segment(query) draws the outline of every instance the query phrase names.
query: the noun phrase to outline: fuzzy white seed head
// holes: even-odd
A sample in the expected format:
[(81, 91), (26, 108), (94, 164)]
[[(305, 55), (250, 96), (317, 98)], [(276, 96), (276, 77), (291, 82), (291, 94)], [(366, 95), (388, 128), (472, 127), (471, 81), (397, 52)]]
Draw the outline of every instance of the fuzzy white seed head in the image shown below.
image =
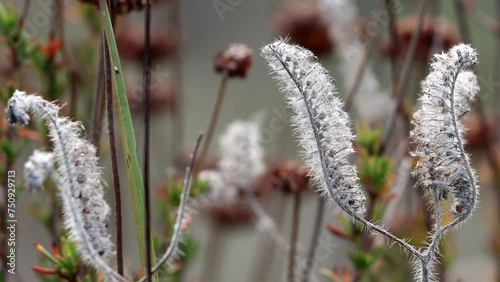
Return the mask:
[(265, 169), (263, 150), (259, 140), (260, 136), (261, 116), (255, 118), (247, 121), (237, 120), (230, 124), (220, 138), (219, 146), (221, 151), (221, 157), (218, 163), (218, 170), (206, 171), (201, 172), (199, 176), (201, 180), (209, 181), (210, 186), (210, 198), (217, 202), (225, 204), (234, 203), (238, 197), (238, 189), (244, 189), (248, 190), (253, 188), (255, 178), (264, 173)]
[(108, 231), (108, 221), (110, 209), (104, 198), (103, 188), (101, 182), (101, 172), (98, 166), (98, 160), (95, 147), (89, 142), (80, 137), (81, 124), (58, 115), (59, 106), (45, 100), (41, 96), (29, 95), (17, 90), (9, 101), (6, 113), (10, 124), (26, 124), (29, 120), (28, 112), (32, 112), (46, 121), (49, 131), (49, 135), (53, 145), (53, 152), (57, 167), (57, 172), (50, 175), (58, 185), (59, 195), (63, 204), (64, 225), (69, 232), (69, 238), (77, 243), (81, 257), (90, 265), (94, 267), (109, 281), (122, 281), (125, 279), (117, 274), (107, 265), (107, 261), (114, 255), (114, 245), (111, 240)]
[(50, 152), (43, 152), (36, 149), (24, 165), (24, 176), (25, 184), (30, 191), (37, 191), (41, 189), (44, 181), (46, 180), (46, 178), (52, 174), (54, 169), (54, 154)]
[(413, 121), (415, 128), (410, 134), (417, 147), (411, 154), (419, 159), (414, 172), (422, 186), (437, 194), (441, 198), (447, 198), (451, 191), (453, 198), (453, 204), (452, 211), (455, 215), (458, 223), (464, 221), (470, 214), (476, 205), (478, 189), (477, 180), (468, 155), (464, 152), (464, 141), (463, 134), (465, 129), (460, 119), (469, 111), (469, 106), (479, 91), (476, 75), (464, 69), (477, 63), (477, 55), (475, 50), (468, 45), (461, 44), (454, 47), (446, 53), (435, 55), (429, 75), (422, 84), (421, 108), (414, 114)]
[(295, 114), (291, 121), (296, 128), (296, 132), (304, 152), (304, 157), (312, 175), (324, 194), (329, 195), (340, 208), (348, 215), (363, 215), (365, 211), (365, 197), (360, 187), (355, 166), (350, 164), (349, 159), (354, 151), (352, 143), (354, 136), (351, 130), (351, 122), (346, 112), (342, 109), (343, 105), (336, 93), (335, 82), (320, 64), (312, 52), (301, 47), (279, 40), (262, 48), (261, 54), (267, 61), (272, 72), (275, 76), (289, 106)]

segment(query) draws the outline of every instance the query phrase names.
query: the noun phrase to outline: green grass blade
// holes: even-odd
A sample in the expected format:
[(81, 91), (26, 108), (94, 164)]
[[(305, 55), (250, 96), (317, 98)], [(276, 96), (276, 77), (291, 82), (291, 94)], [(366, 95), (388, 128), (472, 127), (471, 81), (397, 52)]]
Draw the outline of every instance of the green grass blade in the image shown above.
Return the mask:
[[(124, 150), (124, 158), (126, 162), (127, 173), (129, 181), (129, 185), (132, 198), (135, 220), (135, 224), (142, 267), (145, 269), (146, 263), (145, 227), (144, 188), (141, 167), (138, 159), (135, 136), (132, 120), (127, 97), (124, 79), (122, 73), (122, 69), (113, 29), (110, 13), (106, 4), (106, 0), (99, 0), (102, 19), (109, 48), (110, 56), (113, 67), (113, 78), (116, 89), (117, 100), (122, 141)], [(152, 250), (152, 262), (154, 265), (156, 258), (154, 251)]]

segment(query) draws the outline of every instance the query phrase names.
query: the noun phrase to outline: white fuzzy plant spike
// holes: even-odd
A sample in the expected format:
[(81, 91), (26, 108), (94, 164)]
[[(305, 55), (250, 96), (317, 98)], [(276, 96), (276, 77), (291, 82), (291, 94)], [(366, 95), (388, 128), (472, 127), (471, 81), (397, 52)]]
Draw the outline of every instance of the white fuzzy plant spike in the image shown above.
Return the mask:
[(284, 41), (279, 40), (264, 47), (261, 54), (267, 61), (271, 70), (285, 95), (286, 101), (295, 114), (292, 121), (304, 152), (305, 160), (315, 181), (320, 188), (323, 195), (329, 195), (343, 212), (350, 216), (356, 215), (362, 217), (365, 212), (365, 196), (360, 187), (355, 166), (350, 164), (349, 159), (354, 151), (352, 143), (354, 136), (351, 130), (351, 122), (346, 112), (342, 110), (343, 104), (337, 96), (334, 81), (320, 64), (312, 52), (299, 46), (289, 44)]
[[(436, 223), (427, 248), (419, 250), (384, 229), (363, 218), (365, 197), (359, 186), (355, 167), (349, 164), (349, 158), (353, 152), (352, 142), (354, 137), (351, 132), (349, 118), (342, 108), (342, 104), (335, 94), (335, 86), (333, 81), (311, 52), (300, 47), (279, 40), (264, 47), (261, 54), (267, 61), (285, 95), (285, 99), (295, 114), (292, 121), (304, 152), (306, 162), (323, 193), (328, 195), (340, 208), (343, 212), (369, 229), (377, 232), (403, 247), (405, 251), (412, 255), (415, 266), (416, 280), (426, 282), (435, 280), (433, 269), (438, 253), (438, 245), (443, 234), (450, 228), (458, 225), (467, 219), (476, 205), (478, 188), (476, 177), (468, 156), (464, 151), (463, 126), (459, 120), (469, 111), (469, 104), (479, 91), (477, 79), (473, 73), (464, 69), (477, 63), (476, 51), (467, 45), (459, 45), (452, 48), (448, 53), (436, 55), (429, 75), (423, 85), (422, 108), (414, 114), (415, 129), (411, 135), (417, 146), (412, 155), (418, 157), (419, 162), (415, 171), (421, 185), (427, 188), (434, 202)], [(456, 217), (452, 222), (442, 226), (442, 217), (439, 207), (440, 199), (448, 197), (448, 193), (454, 196), (452, 212)]]
[(80, 138), (81, 124), (59, 116), (59, 108), (56, 104), (46, 101), (41, 96), (29, 95), (24, 92), (16, 90), (9, 102), (6, 109), (7, 118), (9, 125), (19, 124), (25, 125), (30, 121), (29, 111), (46, 121), (53, 146), (54, 159), (57, 165), (57, 172), (51, 175), (58, 187), (60, 197), (62, 201), (65, 228), (69, 231), (69, 238), (77, 244), (80, 256), (87, 263), (94, 268), (108, 281), (128, 281), (116, 272), (106, 263), (114, 256), (114, 245), (108, 232), (108, 218), (111, 210), (104, 199), (103, 188), (101, 182), (101, 172), (98, 166), (98, 160), (95, 147), (89, 141)]
[(37, 150), (34, 150), (33, 154), (29, 157), (28, 161), (24, 164), (24, 178), (25, 184), (29, 191), (39, 191), (42, 187), (43, 183), (52, 173), (54, 169), (54, 154), (51, 152), (45, 152)]
[[(474, 73), (465, 69), (478, 63), (476, 51), (468, 45), (461, 44), (452, 48), (446, 53), (435, 55), (429, 75), (422, 84), (421, 108), (414, 114), (412, 123), (416, 126), (411, 133), (411, 137), (416, 145), (416, 149), (412, 153), (418, 160), (414, 173), (417, 177), (419, 185), (423, 187), (434, 203), (434, 216), (436, 220), (431, 241), (424, 253), (428, 261), (428, 265), (420, 265), (421, 269), (417, 271), (418, 277), (424, 281), (434, 281), (433, 269), (439, 250), (439, 243), (442, 236), (449, 229), (459, 225), (469, 218), (477, 204), (479, 188), (476, 174), (471, 164), (470, 158), (465, 151), (463, 134), (466, 130), (460, 119), (469, 111), (470, 104), (478, 93), (479, 89), (477, 78)], [(443, 226), (439, 202), (442, 198), (447, 198), (450, 193), (453, 197), (451, 211), (455, 217), (453, 221)]]
[(255, 178), (263, 174), (265, 170), (265, 166), (263, 150), (259, 140), (261, 132), (260, 128), (263, 116), (258, 115), (252, 119), (246, 120), (237, 120), (232, 122), (223, 133), (219, 141), (219, 147), (221, 151), (221, 158), (218, 162), (217, 166), (217, 170), (202, 171), (199, 176), (200, 179), (209, 183), (210, 187), (210, 197), (215, 203), (228, 204), (234, 203), (238, 199), (239, 193), (239, 189), (249, 190), (253, 187)]
[(479, 91), (476, 75), (469, 71), (463, 71), (464, 68), (477, 63), (476, 51), (467, 45), (457, 45), (446, 54), (436, 55), (429, 74), (423, 84), (423, 95), (420, 99), (423, 105), (414, 115), (413, 122), (416, 126), (410, 135), (417, 146), (412, 155), (418, 158), (415, 173), (423, 187), (436, 192), (440, 198), (446, 198), (451, 191), (454, 198), (453, 209), (457, 222), (463, 222), (470, 215), (476, 204), (478, 188), (476, 177), (469, 158), (464, 149), (464, 142), (463, 134), (465, 129), (460, 119), (469, 109), (469, 105)]

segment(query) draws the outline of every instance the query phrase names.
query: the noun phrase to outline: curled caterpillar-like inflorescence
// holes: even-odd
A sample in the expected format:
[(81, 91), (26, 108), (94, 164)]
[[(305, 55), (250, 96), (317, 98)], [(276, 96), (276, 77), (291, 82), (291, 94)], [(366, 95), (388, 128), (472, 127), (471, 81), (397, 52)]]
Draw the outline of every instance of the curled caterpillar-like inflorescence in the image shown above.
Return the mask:
[(470, 104), (479, 91), (477, 76), (466, 68), (477, 63), (477, 55), (475, 50), (468, 45), (461, 44), (454, 47), (446, 53), (435, 55), (429, 75), (422, 84), (421, 108), (414, 114), (413, 121), (415, 128), (410, 134), (417, 147), (411, 154), (419, 159), (414, 172), (422, 186), (437, 194), (439, 198), (447, 198), (450, 192), (453, 196), (453, 204), (452, 211), (456, 217), (456, 222), (463, 222), (470, 214), (476, 205), (478, 189), (476, 175), (471, 165), (469, 157), (464, 150), (464, 141), (463, 134), (465, 129), (460, 119), (469, 111)]
[(57, 172), (51, 175), (58, 187), (63, 206), (64, 225), (69, 232), (69, 238), (77, 243), (80, 255), (88, 264), (94, 267), (109, 281), (126, 281), (123, 277), (116, 273), (107, 263), (114, 254), (114, 245), (108, 232), (108, 218), (111, 210), (105, 200), (101, 180), (101, 172), (98, 165), (98, 160), (95, 147), (89, 142), (81, 138), (81, 124), (59, 116), (59, 107), (53, 103), (46, 101), (41, 96), (29, 95), (21, 91), (16, 91), (8, 103), (6, 114), (10, 125), (17, 124), (26, 125), (30, 119), (28, 113), (32, 112), (46, 121), (49, 130), (49, 134), (53, 147), (54, 160), (57, 164)]
[(360, 187), (355, 166), (349, 164), (349, 159), (354, 151), (352, 143), (354, 136), (351, 130), (351, 122), (346, 112), (342, 109), (343, 105), (336, 94), (335, 83), (326, 70), (322, 67), (313, 53), (299, 46), (289, 44), (283, 40), (279, 40), (262, 48), (261, 54), (267, 61), (272, 72), (275, 76), (289, 106), (295, 114), (292, 121), (304, 152), (305, 161), (310, 168), (312, 175), (324, 194), (329, 195), (340, 208), (349, 215), (363, 215), (365, 211), (365, 197)]

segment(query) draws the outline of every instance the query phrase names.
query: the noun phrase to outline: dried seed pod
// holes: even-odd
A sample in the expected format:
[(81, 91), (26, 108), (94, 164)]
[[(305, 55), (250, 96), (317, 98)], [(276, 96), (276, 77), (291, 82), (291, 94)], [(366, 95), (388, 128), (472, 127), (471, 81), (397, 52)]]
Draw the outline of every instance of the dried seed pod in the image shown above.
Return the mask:
[(214, 63), (214, 68), (217, 73), (223, 74), (229, 77), (236, 77), (245, 78), (250, 70), (252, 66), (253, 62), (253, 51), (249, 47), (244, 44), (238, 43), (233, 43), (223, 52), (219, 53), (216, 57)]

